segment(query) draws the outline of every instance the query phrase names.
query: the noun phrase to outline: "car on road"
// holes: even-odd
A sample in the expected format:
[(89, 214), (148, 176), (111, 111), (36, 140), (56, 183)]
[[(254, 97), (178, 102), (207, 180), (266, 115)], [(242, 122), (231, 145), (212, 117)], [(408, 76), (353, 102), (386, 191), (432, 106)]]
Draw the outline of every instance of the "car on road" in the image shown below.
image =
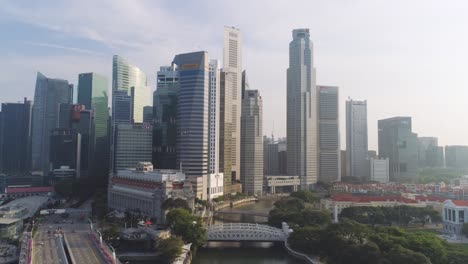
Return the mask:
[(38, 243), (36, 244), (40, 245), (44, 245), (44, 242), (42, 241), (38, 241)]

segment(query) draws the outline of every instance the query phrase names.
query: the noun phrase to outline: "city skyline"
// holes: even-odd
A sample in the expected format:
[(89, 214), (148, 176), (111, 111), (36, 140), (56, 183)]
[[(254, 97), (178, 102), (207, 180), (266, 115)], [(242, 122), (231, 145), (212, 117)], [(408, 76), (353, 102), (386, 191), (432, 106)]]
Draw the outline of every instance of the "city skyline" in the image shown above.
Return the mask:
[[(381, 4), (364, 1), (353, 5), (349, 3), (299, 3), (289, 6), (279, 3), (271, 4), (257, 20), (247, 19), (256, 15), (254, 7), (264, 5), (260, 2), (239, 13), (242, 4), (237, 6), (226, 2), (214, 3), (187, 3), (187, 11), (177, 10), (168, 2), (153, 4), (137, 2), (130, 7), (120, 2), (99, 6), (88, 12), (102, 13), (103, 23), (91, 19), (84, 22), (82, 8), (87, 4), (61, 3), (53, 7), (34, 3), (19, 4), (6, 1), (0, 9), (0, 28), (5, 29), (8, 36), (0, 51), (5, 59), (0, 64), (0, 68), (5, 74), (0, 81), (1, 87), (13, 87), (2, 91), (1, 102), (18, 102), (24, 97), (33, 98), (35, 75), (38, 70), (51, 77), (68, 80), (76, 86), (78, 72), (95, 72), (111, 79), (111, 57), (117, 53), (141, 68), (149, 77), (148, 85), (154, 91), (156, 70), (167, 63), (174, 54), (202, 50), (210, 52), (212, 58), (222, 59), (222, 29), (224, 25), (239, 27), (243, 34), (244, 68), (248, 71), (250, 84), (261, 92), (264, 102), (264, 134), (270, 134), (274, 127), (276, 137), (286, 136), (285, 101), (276, 99), (285, 97), (286, 70), (290, 30), (309, 26), (315, 47), (314, 58), (317, 69), (317, 84), (340, 86), (340, 115), (341, 131), (344, 131), (344, 102), (347, 97), (368, 101), (369, 149), (377, 150), (377, 120), (395, 116), (412, 116), (413, 130), (420, 136), (438, 136), (441, 145), (468, 145), (468, 139), (462, 136), (468, 132), (468, 127), (459, 124), (458, 120), (464, 120), (464, 100), (468, 92), (462, 88), (468, 84), (461, 74), (468, 57), (465, 47), (468, 39), (459, 36), (464, 30), (463, 2), (453, 3), (449, 9), (442, 3), (424, 1), (405, 3), (405, 10), (400, 9), (403, 1)], [(194, 10), (201, 10), (208, 5), (215, 10), (229, 9), (233, 12), (208, 12), (203, 22), (191, 15), (185, 25), (165, 23)], [(304, 6), (294, 17), (285, 16), (273, 22), (271, 17), (287, 13), (300, 4)], [(47, 17), (51, 11), (57, 14), (54, 21)], [(141, 26), (141, 34), (130, 29)], [(444, 14), (445, 20), (431, 19)], [(341, 133), (341, 144), (344, 149), (344, 133)], [(194, 40), (187, 44), (186, 37)], [(412, 19), (416, 13), (420, 19)]]

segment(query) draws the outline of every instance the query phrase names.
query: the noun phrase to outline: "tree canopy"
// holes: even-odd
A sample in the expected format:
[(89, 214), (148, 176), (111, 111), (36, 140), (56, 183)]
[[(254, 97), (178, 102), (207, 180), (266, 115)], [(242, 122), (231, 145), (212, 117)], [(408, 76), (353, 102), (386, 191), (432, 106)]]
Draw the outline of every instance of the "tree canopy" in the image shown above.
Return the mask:
[(206, 240), (206, 231), (202, 226), (200, 218), (192, 215), (186, 210), (182, 208), (177, 208), (171, 210), (167, 215), (166, 219), (168, 224), (171, 228), (175, 235), (179, 236), (187, 243), (192, 243), (192, 246), (196, 248), (204, 244)]
[(177, 257), (181, 255), (182, 251), (182, 248), (184, 244), (181, 238), (175, 237), (169, 237), (169, 238), (158, 241), (157, 250), (161, 255), (160, 255), (163, 260), (167, 263), (172, 263)]

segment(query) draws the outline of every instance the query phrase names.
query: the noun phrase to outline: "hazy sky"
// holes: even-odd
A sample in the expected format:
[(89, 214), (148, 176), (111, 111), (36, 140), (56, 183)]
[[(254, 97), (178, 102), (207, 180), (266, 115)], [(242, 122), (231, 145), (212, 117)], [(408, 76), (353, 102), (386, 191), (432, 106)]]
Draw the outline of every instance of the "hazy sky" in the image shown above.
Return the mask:
[(33, 99), (36, 72), (40, 71), (49, 77), (67, 79), (76, 85), (78, 73), (93, 71), (107, 76), (111, 80), (112, 54), (122, 55), (147, 73), (150, 87), (155, 90), (155, 75), (160, 66), (170, 64), (175, 54), (201, 50), (209, 51), (210, 57), (222, 60), (223, 26), (236, 26), (243, 32), (243, 65), (247, 71), (251, 89), (260, 89), (264, 107), (264, 134), (271, 134), (274, 126), (275, 136), (286, 136), (286, 69), (288, 65), (288, 48), (293, 28), (309, 28), (314, 46), (314, 63), (317, 70), (317, 84), (340, 86), (340, 109), (342, 144), (345, 145), (345, 101), (348, 96), (356, 100), (368, 100), (369, 148), (377, 149), (377, 120), (394, 116), (413, 116), (413, 130), (421, 136), (437, 136), (441, 144), (468, 144), (468, 1), (397, 0), (385, 1), (374, 0), (272, 1), (247, 0), (225, 1), (214, 0), (198, 1), (118, 1), (114, 0), (96, 1), (0, 1), (0, 102), (13, 102), (22, 100), (23, 95)]

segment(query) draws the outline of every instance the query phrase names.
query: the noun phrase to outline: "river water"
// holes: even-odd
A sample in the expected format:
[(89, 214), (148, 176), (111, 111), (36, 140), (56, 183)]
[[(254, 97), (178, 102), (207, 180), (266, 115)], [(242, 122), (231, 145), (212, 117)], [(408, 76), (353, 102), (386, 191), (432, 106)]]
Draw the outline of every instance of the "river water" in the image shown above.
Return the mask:
[[(302, 264), (304, 262), (287, 254), (286, 250), (283, 247), (283, 245), (266, 242), (208, 242), (206, 247), (200, 248), (192, 262), (194, 264), (277, 264)], [(239, 215), (224, 215), (215, 219), (215, 224), (233, 222), (256, 223), (266, 223), (267, 219), (266, 217)], [(264, 200), (256, 203), (250, 203), (236, 207), (235, 210), (257, 211), (267, 211), (272, 208), (275, 201), (268, 200)]]

